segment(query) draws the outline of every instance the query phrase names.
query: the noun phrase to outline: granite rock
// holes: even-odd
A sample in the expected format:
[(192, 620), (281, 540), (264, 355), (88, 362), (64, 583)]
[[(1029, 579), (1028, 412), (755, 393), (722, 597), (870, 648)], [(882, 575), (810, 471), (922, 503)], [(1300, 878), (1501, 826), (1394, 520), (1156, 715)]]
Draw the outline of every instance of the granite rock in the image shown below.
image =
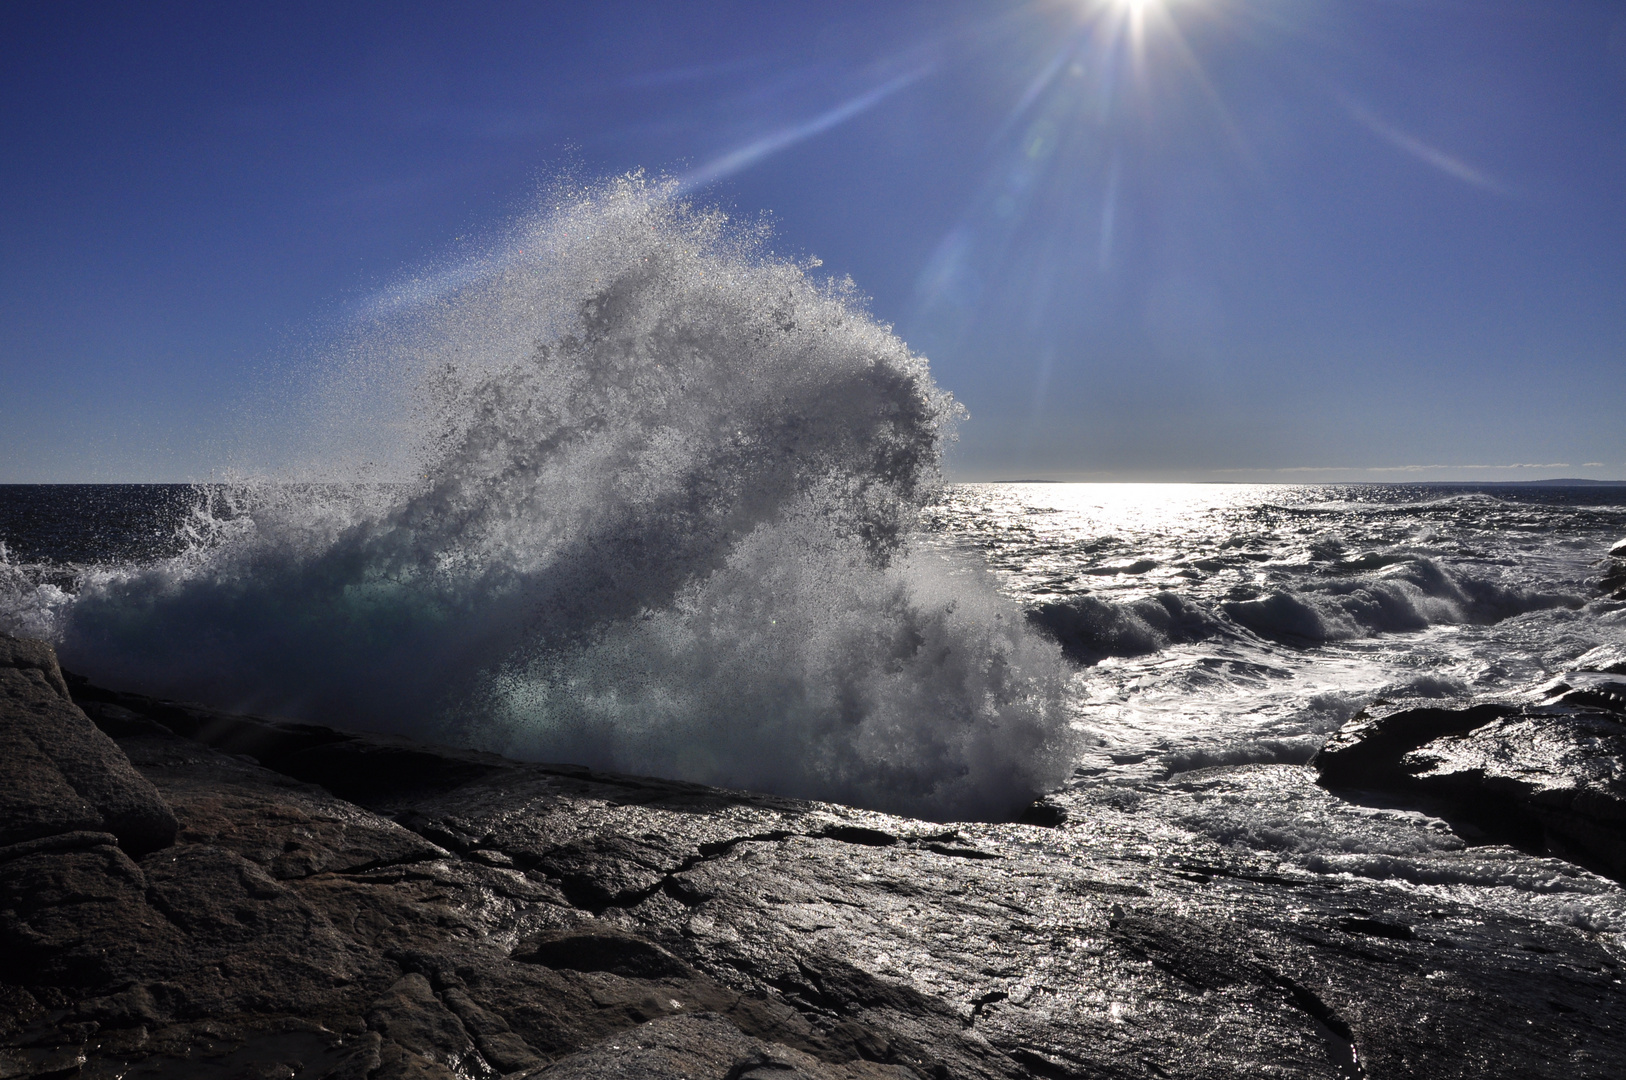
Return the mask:
[(1626, 538), (1615, 544), (1610, 550), (1606, 559), (1602, 561), (1602, 574), (1599, 580), (1599, 589), (1614, 600), (1626, 599)]
[(1336, 787), (1361, 788), (1385, 788), (1405, 785), (1410, 776), (1400, 765), (1403, 756), (1442, 736), (1469, 731), (1519, 710), (1515, 704), (1485, 703), (1465, 708), (1434, 705), (1414, 705), (1379, 702), (1366, 707), (1331, 736), (1310, 761), (1324, 784)]
[[(1608, 669), (1570, 672), (1538, 690), (1532, 703), (1485, 703), (1470, 708), (1377, 706), (1347, 723), (1311, 761), (1323, 783), (1333, 787), (1383, 789), (1405, 793), (1505, 841), (1534, 852), (1560, 856), (1626, 882), (1626, 681)], [(1602, 667), (1615, 658), (1613, 650), (1599, 649), (1590, 654)]]
[(182, 1076), (651, 1078), (738, 1080), (1074, 1077), (1611, 1077), (1626, 1074), (1626, 996), (1622, 975), (1626, 893), (1574, 864), (1467, 837), (1436, 815), (1342, 799), (1300, 766), (1243, 765), (1117, 785), (1080, 781), (1046, 798), (1045, 822), (943, 826), (844, 807), (491, 757), (115, 694), (68, 682), (181, 822), (174, 845), (134, 857), (105, 830), (62, 831), (0, 849), (0, 1076)]
[(0, 634), (0, 823), (0, 845), (85, 830), (111, 833), (128, 852), (139, 855), (173, 842), (177, 821), (149, 782), (138, 774), (108, 736), (96, 728), (73, 702), (49, 645)]

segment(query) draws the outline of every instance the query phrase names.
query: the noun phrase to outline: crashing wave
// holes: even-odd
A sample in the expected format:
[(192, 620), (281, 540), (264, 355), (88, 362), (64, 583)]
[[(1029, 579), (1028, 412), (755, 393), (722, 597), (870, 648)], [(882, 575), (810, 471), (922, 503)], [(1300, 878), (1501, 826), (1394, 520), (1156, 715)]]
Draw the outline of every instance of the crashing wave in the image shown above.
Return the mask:
[(1091, 664), (1109, 656), (1139, 656), (1157, 652), (1172, 644), (1201, 640), (1221, 633), (1221, 624), (1197, 603), (1166, 591), (1120, 604), (1085, 595), (1039, 605), (1027, 611), (1029, 622), (1053, 635), (1069, 658), (1081, 664)]
[(91, 574), (53, 626), (65, 663), (119, 685), (347, 725), (449, 736), (527, 756), (831, 799), (940, 818), (1006, 816), (1067, 776), (1077, 743), (1064, 709), (1060, 658), (979, 570), (911, 544), (918, 510), (938, 486), (940, 453), (959, 409), (902, 341), (865, 313), (849, 282), (824, 283), (763, 249), (761, 234), (675, 200), (671, 187), (633, 177), (551, 202), (515, 228), (504, 251), (442, 293), (383, 309), (340, 378), (329, 433), (356, 430), (358, 452), (411, 480), (388, 485), (242, 484), (192, 522), (195, 540), (184, 555)]
[(1225, 602), (1222, 606), (1226, 616), (1262, 637), (1285, 642), (1324, 642), (1419, 630), (1438, 624), (1489, 624), (1533, 611), (1581, 607), (1585, 599), (1567, 594), (1515, 587), (1449, 570), (1430, 557), (1410, 557), (1375, 574), (1317, 582), (1293, 591), (1277, 591), (1263, 598)]
[(1026, 612), (1030, 623), (1056, 639), (1069, 659), (1088, 666), (1108, 657), (1134, 657), (1160, 652), (1170, 646), (1216, 638), (1261, 638), (1287, 644), (1316, 644), (1418, 630), (1440, 624), (1488, 624), (1533, 611), (1581, 607), (1585, 599), (1566, 593), (1513, 587), (1445, 568), (1433, 559), (1409, 553), (1372, 554), (1333, 562), (1319, 579), (1308, 579), (1260, 597), (1208, 603), (1167, 591), (1119, 602), (1085, 594), (1035, 605)]

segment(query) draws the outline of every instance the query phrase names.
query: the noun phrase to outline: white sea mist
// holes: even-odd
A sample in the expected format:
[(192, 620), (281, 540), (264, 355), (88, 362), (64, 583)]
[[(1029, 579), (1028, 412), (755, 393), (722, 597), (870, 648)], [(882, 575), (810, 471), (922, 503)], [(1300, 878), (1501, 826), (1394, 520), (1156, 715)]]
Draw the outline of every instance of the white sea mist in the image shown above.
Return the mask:
[(1068, 776), (1079, 746), (1064, 703), (1065, 670), (1057, 645), (1036, 633), (980, 567), (915, 542), (918, 510), (938, 491), (941, 452), (960, 410), (903, 341), (869, 315), (851, 287), (767, 251), (764, 231), (685, 204), (671, 184), (630, 177), (583, 190), (551, 193), (490, 252), (387, 297), (326, 386), (325, 425), (309, 459), (377, 483), (254, 482), (216, 493), (195, 517), (196, 542), (179, 557), (100, 570), (34, 622), (56, 638), (66, 663), (111, 685), (350, 726), (424, 734), (519, 755), (851, 803), (940, 819), (1003, 818)]

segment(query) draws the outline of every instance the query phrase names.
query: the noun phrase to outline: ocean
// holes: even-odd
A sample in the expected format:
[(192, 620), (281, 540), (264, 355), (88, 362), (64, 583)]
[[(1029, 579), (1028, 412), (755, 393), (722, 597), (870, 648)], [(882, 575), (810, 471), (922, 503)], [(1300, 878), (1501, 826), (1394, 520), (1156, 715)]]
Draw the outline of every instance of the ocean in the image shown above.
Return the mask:
[(0, 488), (0, 628), (53, 641), (66, 666), (110, 687), (601, 768), (821, 799), (941, 820), (1010, 819), (1037, 796), (1069, 782), (1156, 779), (1216, 764), (1303, 763), (1330, 732), (1378, 697), (1460, 702), (1525, 693), (1591, 654), (1626, 645), (1617, 544), (1626, 533), (1626, 487), (944, 484), (943, 457), (967, 415), (918, 354), (869, 312), (855, 285), (774, 253), (763, 229), (690, 206), (670, 183), (629, 177), (576, 192), (555, 191), (481, 256), (415, 279), (362, 314), (302, 403), (298, 464), (245, 470), (243, 478), (207, 485)]
[[(1626, 647), (1626, 603), (1611, 596), (1626, 583), (1609, 551), (1626, 536), (1626, 486), (1230, 485), (1007, 483), (946, 485), (925, 505), (909, 542), (914, 563), (941, 560), (943, 605), (976, 602), (993, 625), (1012, 619), (1029, 655), (1026, 756), (990, 778), (1009, 809), (1046, 782), (1135, 782), (1228, 763), (1302, 763), (1343, 723), (1372, 700), (1425, 699), (1450, 705), (1530, 696), (1554, 676)], [(929, 617), (897, 610), (896, 582), (883, 576), (862, 583), (895, 592), (848, 611), (830, 609), (841, 597), (786, 586), (788, 567), (759, 567), (749, 603), (695, 612), (693, 596), (568, 633), (562, 641), (530, 640), (469, 661), (487, 673), (464, 698), (426, 696), (420, 712), (334, 709), (309, 691), (310, 662), (229, 682), (163, 655), (169, 648), (197, 648), (195, 634), (131, 644), (106, 630), (109, 623), (156, 633), (201, 608), (195, 594), (168, 614), (153, 610), (205, 582), (213, 635), (228, 631), (275, 660), (262, 639), (279, 635), (297, 650), (300, 623), (335, 611), (305, 573), (296, 592), (262, 591), (235, 577), (268, 559), (268, 575), (287, 574), (287, 551), (242, 562), (242, 526), (301, 507), (355, 506), (345, 488), (239, 490), (217, 485), (0, 486), (5, 628), (57, 640), (69, 666), (125, 686), (350, 725), (440, 735), (530, 757), (563, 755), (589, 763), (938, 813), (999, 816), (1002, 805), (963, 790), (945, 804), (926, 789), (964, 779), (933, 725), (937, 713), (903, 720), (887, 711), (888, 667), (898, 676)], [(936, 647), (973, 653), (922, 666), (906, 703), (950, 708), (949, 726), (1009, 723), (971, 675), (998, 635), (957, 639), (939, 623)], [(745, 756), (771, 753), (773, 739), (824, 761), (808, 769), (763, 769)], [(346, 665), (367, 652), (393, 670), (403, 643), (384, 640), (348, 650)], [(1064, 761), (1042, 739), (1045, 723), (1066, 725)], [(405, 496), (369, 486), (358, 503), (371, 508)], [(849, 649), (878, 642), (898, 654), (878, 672), (874, 653)], [(374, 686), (376, 678), (348, 667), (328, 676)], [(812, 624), (847, 621), (834, 646)], [(884, 729), (880, 746), (853, 736), (868, 723)], [(94, 636), (76, 625), (82, 605), (99, 630)], [(781, 620), (801, 627), (791, 644), (776, 630)], [(220, 610), (232, 604), (264, 604), (278, 611)], [(754, 715), (717, 696), (747, 698)], [(1009, 775), (1025, 764), (1027, 789)], [(651, 734), (665, 720), (681, 733)], [(623, 676), (632, 692), (612, 700)]]
[(1106, 773), (1157, 773), (1253, 761), (1303, 763), (1330, 733), (1374, 699), (1433, 699), (1443, 704), (1524, 695), (1601, 649), (1626, 646), (1626, 604), (1609, 597), (1626, 583), (1608, 550), (1626, 536), (1626, 486), (1005, 484), (952, 488), (935, 519), (943, 538), (961, 549), (979, 551), (1034, 622), (1059, 638), (1072, 662), (1068, 703), (1093, 740), (1086, 767)]

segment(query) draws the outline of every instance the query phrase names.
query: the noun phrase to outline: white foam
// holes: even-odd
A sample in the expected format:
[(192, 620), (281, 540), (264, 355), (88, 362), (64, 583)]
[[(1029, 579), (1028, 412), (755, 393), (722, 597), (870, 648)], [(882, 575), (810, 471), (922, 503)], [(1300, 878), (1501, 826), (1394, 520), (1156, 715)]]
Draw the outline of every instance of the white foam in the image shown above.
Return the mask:
[(1348, 640), (1378, 634), (1421, 630), (1432, 625), (1492, 623), (1529, 612), (1582, 606), (1583, 598), (1566, 593), (1526, 589), (1443, 567), (1436, 559), (1412, 556), (1385, 566), (1379, 572), (1346, 579), (1308, 583), (1293, 592), (1279, 591), (1260, 599), (1225, 603), (1222, 608), (1231, 618), (1266, 638), (1314, 642)]
[(551, 204), (514, 228), (506, 250), (427, 301), (386, 305), (328, 384), (327, 421), (317, 427), (308, 476), (361, 467), (395, 485), (242, 484), (228, 513), (202, 506), (185, 556), (92, 576), (55, 627), (65, 661), (116, 685), (352, 725), (447, 734), (535, 756), (834, 799), (937, 817), (1003, 817), (1065, 777), (1074, 759), (1057, 647), (1034, 634), (980, 571), (910, 546), (917, 511), (932, 493), (958, 408), (901, 340), (865, 313), (848, 283), (825, 283), (762, 250), (760, 233), (674, 202), (671, 186), (629, 178)]

